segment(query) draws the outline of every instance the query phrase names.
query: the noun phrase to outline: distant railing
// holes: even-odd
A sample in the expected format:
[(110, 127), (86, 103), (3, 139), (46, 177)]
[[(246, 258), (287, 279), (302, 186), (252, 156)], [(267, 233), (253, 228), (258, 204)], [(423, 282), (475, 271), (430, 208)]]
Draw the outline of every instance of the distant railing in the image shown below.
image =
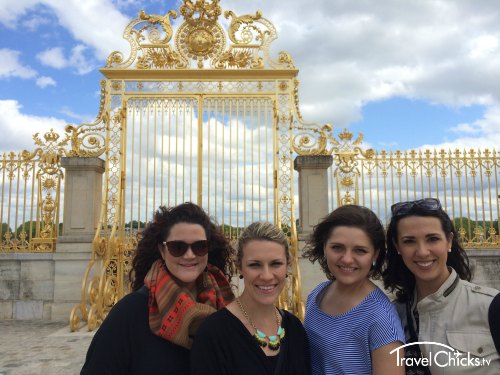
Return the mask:
[(39, 252), (54, 252), (60, 228), (60, 215), (61, 187), (63, 179), (63, 172), (60, 165), (60, 153), (56, 148), (59, 135), (51, 131), (44, 134), (45, 142), (38, 138), (38, 133), (34, 135), (35, 142), (39, 147), (32, 153), (27, 151), (3, 153), (0, 157), (0, 217), (1, 221), (0, 234), (0, 253)]
[(330, 186), (329, 199), (330, 209), (345, 204), (354, 203), (367, 206), (377, 213), (386, 226), (390, 219), (390, 207), (394, 202), (420, 199), (424, 197), (435, 197), (440, 199), (444, 208), (454, 221), (462, 245), (466, 248), (500, 248), (500, 240), (498, 224), (499, 214), (499, 190), (500, 158), (497, 150), (461, 150), (385, 151), (361, 150), (358, 140), (351, 142), (352, 133), (345, 131), (338, 136), (341, 140), (333, 150), (334, 163), (329, 171)]

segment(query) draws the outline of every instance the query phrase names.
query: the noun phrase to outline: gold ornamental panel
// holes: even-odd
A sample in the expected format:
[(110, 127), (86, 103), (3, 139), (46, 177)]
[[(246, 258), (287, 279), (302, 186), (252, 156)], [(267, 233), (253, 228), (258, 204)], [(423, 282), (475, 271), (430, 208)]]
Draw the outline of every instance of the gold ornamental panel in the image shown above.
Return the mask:
[[(176, 204), (186, 200), (197, 202), (216, 218), (229, 238), (236, 240), (241, 230), (253, 220), (275, 221), (290, 237), (294, 267), (288, 283), (280, 299), (280, 305), (303, 317), (295, 221), (292, 142), (294, 129), (300, 123), (313, 133), (318, 125), (304, 123), (298, 109), (298, 73), (289, 54), (282, 51), (275, 60), (270, 55), (270, 46), (277, 36), (274, 25), (258, 11), (251, 15), (237, 15), (230, 10), (223, 13), (230, 20), (227, 31), (218, 21), (222, 11), (218, 1), (184, 0), (178, 11), (172, 9), (163, 16), (142, 12), (124, 29), (124, 38), (131, 44), (129, 57), (118, 51), (111, 53), (102, 72), (107, 79), (103, 85), (105, 96), (101, 119), (106, 131), (104, 190), (101, 217), (94, 241), (92, 257), (82, 283), (82, 300), (71, 313), (72, 329), (78, 329), (81, 321), (87, 321), (90, 330), (100, 324), (113, 304), (129, 290), (127, 276), (137, 239), (137, 234), (147, 223), (153, 210), (160, 204)], [(170, 21), (180, 15), (185, 18), (176, 29)]]
[(224, 50), (226, 45), (225, 38), (225, 32), (219, 24), (204, 20), (200, 20), (197, 24), (186, 23), (182, 24), (177, 32), (175, 41), (177, 49), (182, 56), (187, 60), (197, 60), (199, 68), (203, 67), (203, 60), (208, 60), (213, 59), (221, 54)]

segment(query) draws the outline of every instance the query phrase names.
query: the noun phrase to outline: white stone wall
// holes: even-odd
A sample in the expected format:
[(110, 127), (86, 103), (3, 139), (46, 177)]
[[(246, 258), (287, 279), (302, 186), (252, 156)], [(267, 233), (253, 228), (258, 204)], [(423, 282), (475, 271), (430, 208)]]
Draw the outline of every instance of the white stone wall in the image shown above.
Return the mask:
[(54, 263), (52, 259), (52, 254), (0, 254), (0, 319), (32, 320), (35, 319), (50, 319), (52, 302), (54, 293)]

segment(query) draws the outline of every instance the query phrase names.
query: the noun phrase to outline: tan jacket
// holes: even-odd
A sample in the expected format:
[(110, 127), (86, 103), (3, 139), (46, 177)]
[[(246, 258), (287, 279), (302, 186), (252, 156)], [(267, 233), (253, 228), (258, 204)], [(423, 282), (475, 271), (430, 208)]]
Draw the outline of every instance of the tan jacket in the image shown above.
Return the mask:
[[(488, 309), (493, 298), (499, 291), (495, 289), (477, 285), (460, 279), (455, 271), (451, 268), (451, 274), (442, 286), (434, 293), (424, 298), (416, 304), (419, 322), (418, 341), (435, 343), (419, 344), (423, 355), (429, 362), (429, 367), (433, 375), (458, 374), (500, 375), (500, 356), (494, 345), (488, 323)], [(401, 305), (396, 307), (404, 325), (407, 325), (405, 307)], [(441, 344), (451, 347), (453, 351), (446, 347)]]

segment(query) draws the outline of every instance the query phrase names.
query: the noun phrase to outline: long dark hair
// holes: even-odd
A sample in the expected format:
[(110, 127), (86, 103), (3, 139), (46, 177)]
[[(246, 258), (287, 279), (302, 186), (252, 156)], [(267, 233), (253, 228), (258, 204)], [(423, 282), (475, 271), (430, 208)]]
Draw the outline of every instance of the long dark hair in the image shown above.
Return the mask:
[(208, 263), (217, 267), (230, 279), (232, 275), (232, 269), (231, 262), (233, 258), (234, 250), (219, 228), (210, 218), (203, 209), (193, 203), (188, 202), (172, 207), (160, 206), (153, 216), (153, 220), (148, 223), (143, 231), (139, 234), (140, 238), (132, 261), (132, 268), (129, 275), (133, 291), (138, 290), (144, 283), (144, 278), (151, 266), (157, 259), (161, 259), (161, 255), (158, 249), (158, 244), (160, 244), (168, 238), (171, 229), (175, 224), (182, 223), (199, 224), (204, 228), (209, 244)]
[(376, 278), (380, 275), (381, 269), (386, 255), (385, 236), (384, 229), (379, 219), (375, 213), (366, 207), (355, 205), (345, 205), (337, 208), (328, 215), (318, 224), (314, 227), (313, 232), (309, 240), (304, 255), (313, 263), (317, 260), (323, 271), (329, 280), (336, 279), (329, 269), (326, 258), (324, 255), (324, 246), (334, 228), (341, 226), (354, 227), (363, 230), (370, 239), (374, 248), (378, 253), (375, 265), (370, 272), (371, 277)]
[(451, 250), (448, 254), (446, 263), (456, 271), (460, 278), (469, 281), (471, 280), (471, 273), (469, 265), (469, 261), (466, 253), (458, 241), (458, 235), (450, 218), (446, 212), (441, 208), (429, 210), (415, 204), (408, 212), (403, 215), (392, 217), (387, 232), (387, 245), (388, 249), (387, 258), (387, 265), (382, 274), (385, 288), (396, 295), (398, 301), (403, 302), (407, 301), (413, 294), (415, 286), (415, 278), (411, 271), (407, 268), (397, 250), (395, 244), (398, 237), (398, 224), (401, 219), (409, 216), (432, 217), (439, 219), (443, 231), (448, 238), (452, 234), (452, 241)]

